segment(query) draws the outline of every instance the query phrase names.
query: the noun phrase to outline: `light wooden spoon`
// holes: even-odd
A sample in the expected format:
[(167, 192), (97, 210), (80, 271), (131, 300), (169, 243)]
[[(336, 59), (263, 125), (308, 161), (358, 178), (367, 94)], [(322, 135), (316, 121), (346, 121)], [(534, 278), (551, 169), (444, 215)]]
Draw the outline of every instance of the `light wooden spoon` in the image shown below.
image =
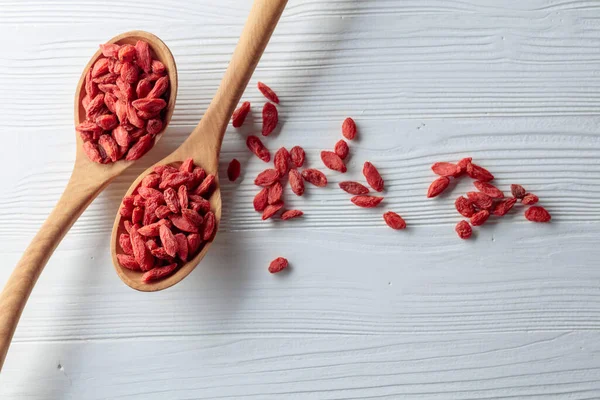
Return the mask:
[[(108, 164), (101, 164), (90, 161), (83, 151), (80, 135), (76, 133), (76, 157), (73, 172), (61, 198), (28, 247), (9, 278), (0, 296), (0, 370), (4, 362), (12, 337), (29, 296), (39, 276), (53, 252), (73, 224), (98, 194), (117, 176), (135, 162), (123, 160)], [(165, 64), (170, 80), (170, 90), (163, 130), (155, 139), (155, 144), (161, 137), (172, 116), (177, 92), (177, 73), (175, 61), (169, 49), (158, 37), (144, 31), (130, 31), (112, 38), (108, 43), (127, 44), (135, 44), (137, 40), (143, 40), (149, 43), (153, 56)], [(85, 110), (80, 102), (85, 95), (83, 89), (86, 72), (102, 54), (99, 49), (86, 66), (78, 83), (75, 96), (75, 126), (85, 120)]]
[[(213, 174), (218, 177), (219, 156), (223, 137), (232, 114), (242, 95), (268, 42), (288, 0), (255, 0), (245, 26), (231, 60), (219, 87), (209, 107), (199, 123), (184, 143), (172, 153), (155, 165), (163, 165), (170, 164), (177, 167), (186, 159), (193, 158), (195, 164), (201, 167), (209, 174)], [(141, 291), (157, 291), (170, 287), (183, 279), (194, 269), (207, 253), (211, 243), (206, 243), (198, 255), (186, 263), (172, 275), (161, 280), (145, 284), (141, 279), (142, 273), (121, 267), (116, 256), (119, 248), (118, 238), (125, 230), (121, 215), (117, 214), (112, 233), (111, 244), (112, 258), (117, 274), (128, 286)], [(218, 227), (221, 217), (221, 195), (217, 178), (216, 188), (210, 199), (211, 209), (215, 214)], [(152, 167), (140, 175), (133, 183), (127, 192), (128, 196), (136, 189), (143, 178), (152, 171)]]

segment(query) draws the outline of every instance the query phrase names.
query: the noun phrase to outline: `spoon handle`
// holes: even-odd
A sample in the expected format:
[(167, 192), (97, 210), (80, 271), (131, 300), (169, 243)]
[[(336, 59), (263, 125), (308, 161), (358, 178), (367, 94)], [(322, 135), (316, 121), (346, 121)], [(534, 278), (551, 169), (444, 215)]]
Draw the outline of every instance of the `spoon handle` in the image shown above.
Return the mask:
[[(218, 89), (211, 103), (197, 127), (182, 146), (190, 149), (199, 142), (208, 147), (216, 150), (217, 158), (220, 151), (222, 140), (231, 116), (243, 93), (266, 47), (284, 9), (288, 0), (255, 0), (231, 60)], [(204, 136), (208, 127), (213, 134)]]
[(0, 371), (3, 364), (15, 330), (32, 289), (50, 257), (67, 232), (77, 219), (92, 201), (110, 181), (95, 180), (85, 176), (81, 168), (76, 167), (63, 194), (57, 204), (25, 251), (5, 285), (0, 297)]

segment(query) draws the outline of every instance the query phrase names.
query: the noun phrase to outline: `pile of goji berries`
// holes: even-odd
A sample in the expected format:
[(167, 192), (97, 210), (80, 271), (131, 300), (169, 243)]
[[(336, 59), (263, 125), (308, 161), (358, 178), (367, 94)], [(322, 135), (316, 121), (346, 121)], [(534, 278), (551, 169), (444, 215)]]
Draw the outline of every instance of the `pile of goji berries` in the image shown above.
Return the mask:
[(440, 175), (429, 187), (427, 197), (432, 198), (437, 196), (446, 190), (449, 186), (451, 177), (455, 179), (466, 175), (475, 180), (474, 185), (477, 191), (466, 192), (467, 197), (461, 196), (456, 199), (455, 204), (456, 209), (461, 215), (470, 219), (470, 223), (462, 219), (454, 228), (461, 239), (469, 239), (472, 235), (472, 226), (479, 226), (484, 224), (490, 216), (502, 217), (508, 213), (519, 200), (528, 207), (524, 213), (526, 219), (533, 222), (547, 222), (551, 221), (551, 216), (546, 209), (540, 206), (532, 206), (539, 201), (538, 196), (527, 192), (521, 185), (515, 184), (511, 185), (511, 191), (512, 197), (505, 197), (504, 193), (495, 186), (489, 183), (495, 178), (488, 170), (472, 162), (472, 157), (461, 159), (458, 163), (440, 162), (433, 164), (431, 168), (435, 174)]
[(198, 254), (203, 244), (213, 240), (217, 230), (215, 214), (210, 210), (209, 200), (215, 185), (215, 176), (211, 174), (207, 175), (202, 168), (195, 166), (192, 159), (188, 159), (177, 168), (170, 165), (155, 166), (153, 172), (144, 177), (139, 185), (130, 196), (126, 196), (123, 200), (120, 212), (126, 233), (121, 233), (119, 239), (121, 252), (117, 254), (118, 262), (125, 268), (143, 272), (142, 281), (147, 282), (161, 279), (173, 273), (178, 267)]
[[(294, 146), (289, 151), (283, 147), (276, 152), (273, 158), (274, 167), (260, 172), (253, 182), (262, 188), (253, 199), (254, 210), (262, 213), (262, 220), (270, 219), (279, 213), (282, 220), (286, 220), (303, 216), (302, 210), (284, 210), (283, 191), (286, 176), (293, 193), (301, 197), (305, 190), (304, 181), (318, 187), (326, 187), (328, 182), (326, 175), (318, 169), (308, 168), (301, 171), (306, 157), (305, 152), (300, 146)], [(264, 104), (262, 111), (262, 136), (268, 136), (278, 125), (278, 112), (275, 104), (279, 104), (279, 97), (265, 83), (259, 82), (257, 87), (269, 101)], [(368, 208), (378, 207), (384, 197), (369, 195), (370, 189), (358, 182), (344, 181), (339, 184), (340, 188), (353, 196), (350, 201), (359, 207)], [(345, 160), (350, 150), (348, 144), (343, 138), (334, 145), (333, 151), (323, 150), (320, 154), (321, 160), (326, 168), (342, 173), (347, 172)], [(384, 181), (376, 167), (368, 161), (363, 165), (363, 174), (368, 185), (377, 192), (384, 191)], [(246, 142), (248, 149), (265, 163), (271, 162), (271, 153), (258, 136), (249, 135)], [(237, 128), (242, 126), (251, 108), (250, 102), (243, 102), (232, 115), (232, 125)], [(406, 222), (395, 212), (389, 211), (383, 214), (383, 219), (388, 226), (397, 230), (406, 228)], [(354, 140), (357, 134), (356, 125), (352, 118), (346, 118), (342, 124), (342, 136), (349, 141)], [(229, 165), (227, 172), (230, 181), (235, 181), (239, 176), (241, 167), (238, 160), (233, 159)], [(272, 262), (268, 270), (273, 273), (279, 272), (289, 266), (286, 259), (279, 257)]]
[(90, 160), (100, 163), (110, 163), (121, 159), (136, 160), (146, 153), (154, 144), (155, 136), (163, 130), (165, 112), (168, 100), (169, 78), (164, 64), (158, 60), (153, 58), (150, 47), (146, 41), (137, 41), (136, 45), (100, 44), (102, 55), (87, 72), (85, 79), (85, 97), (81, 100), (86, 113), (86, 120), (75, 127), (83, 141), (83, 150)]

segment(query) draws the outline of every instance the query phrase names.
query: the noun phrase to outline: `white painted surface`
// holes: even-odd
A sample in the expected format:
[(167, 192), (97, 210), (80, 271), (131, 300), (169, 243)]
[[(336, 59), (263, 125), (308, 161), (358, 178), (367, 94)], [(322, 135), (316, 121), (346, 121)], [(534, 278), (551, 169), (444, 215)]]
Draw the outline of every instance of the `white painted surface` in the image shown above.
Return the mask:
[[(172, 48), (180, 70), (180, 91), (173, 121), (161, 144), (103, 193), (81, 217), (48, 264), (26, 308), (0, 378), (0, 398), (5, 399), (495, 399), (600, 399), (600, 135), (597, 128), (600, 121), (600, 2), (589, 0), (533, 0), (291, 1), (244, 97), (253, 103), (253, 128), (227, 132), (223, 152), (223, 166), (233, 157), (240, 158), (245, 171), (240, 183), (224, 185), (224, 220), (215, 244), (204, 263), (183, 283), (159, 294), (136, 293), (119, 282), (108, 257), (109, 230), (121, 196), (134, 176), (178, 146), (202, 115), (226, 66), (251, 4), (237, 0), (96, 2), (90, 0), (0, 1), (0, 122), (2, 137), (0, 168), (4, 188), (0, 193), (0, 284), (4, 283), (21, 253), (58, 198), (68, 178), (73, 159), (72, 94), (81, 70), (97, 44), (127, 29), (146, 29), (159, 35)], [(290, 204), (306, 211), (304, 220), (263, 223), (252, 209), (253, 176), (266, 166), (245, 150), (244, 135), (259, 127), (262, 98), (255, 88), (257, 79), (269, 83), (281, 97), (282, 131), (266, 142), (271, 149), (298, 144), (305, 146), (311, 166), (320, 166), (317, 150), (334, 146), (341, 121), (347, 114), (357, 118), (361, 139), (353, 144), (348, 176), (358, 178), (363, 160), (368, 159), (379, 165), (387, 185), (385, 208), (399, 211), (411, 227), (405, 232), (392, 232), (381, 223), (381, 210), (357, 210), (335, 186), (343, 177), (329, 173), (332, 183), (326, 191), (309, 188), (303, 199), (286, 194)], [(495, 173), (502, 188), (517, 181), (539, 195), (554, 217), (550, 225), (527, 224), (519, 213), (479, 229), (475, 240), (461, 243), (454, 234), (453, 198), (470, 186), (465, 180), (449, 195), (430, 202), (423, 197), (432, 175), (428, 167), (435, 160), (454, 160), (469, 154)], [(272, 276), (265, 271), (269, 261), (280, 254), (289, 258), (293, 267), (288, 275)]]

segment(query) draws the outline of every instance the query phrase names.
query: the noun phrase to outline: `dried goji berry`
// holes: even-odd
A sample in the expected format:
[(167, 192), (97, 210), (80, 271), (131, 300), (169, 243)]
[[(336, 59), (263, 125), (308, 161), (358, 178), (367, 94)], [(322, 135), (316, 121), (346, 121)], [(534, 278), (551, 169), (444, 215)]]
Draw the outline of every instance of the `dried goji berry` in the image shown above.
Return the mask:
[(145, 98), (160, 98), (167, 90), (169, 86), (169, 78), (168, 76), (164, 76), (156, 80), (156, 81), (152, 89)]
[(154, 261), (153, 257), (147, 248), (144, 241), (143, 237), (139, 234), (137, 230), (131, 229), (130, 233), (130, 237), (134, 256), (142, 271), (147, 271), (151, 269), (154, 265)]
[(164, 190), (163, 194), (165, 203), (172, 213), (179, 213), (180, 209), (179, 199), (177, 195), (177, 192), (171, 187), (169, 187)]
[(258, 186), (270, 186), (280, 178), (279, 173), (276, 169), (266, 169), (257, 175), (253, 183)]
[(120, 265), (125, 268), (136, 271), (140, 271), (141, 270), (139, 264), (133, 256), (125, 254), (117, 254), (117, 258), (119, 262)]
[(118, 146), (115, 140), (110, 135), (104, 134), (99, 137), (98, 141), (99, 147), (100, 145), (109, 158), (114, 162), (119, 158), (119, 151)]
[(390, 211), (383, 214), (383, 217), (387, 225), (393, 229), (397, 230), (401, 230), (406, 228), (406, 223), (402, 217), (396, 213), (391, 211)]
[(290, 155), (288, 151), (285, 147), (281, 147), (274, 155), (274, 165), (278, 172), (280, 176), (284, 176), (288, 171), (288, 166), (290, 162)]
[(178, 190), (177, 192), (177, 196), (179, 200), (179, 204), (181, 209), (183, 210), (188, 208), (189, 202), (188, 191), (186, 186), (185, 185), (181, 185)]
[(347, 142), (342, 139), (335, 143), (334, 152), (343, 160), (348, 156), (349, 152), (349, 148)]
[(100, 44), (99, 46), (102, 53), (105, 57), (117, 58), (120, 47), (118, 44), (110, 43), (106, 43), (108, 44)]
[(363, 166), (363, 174), (366, 178), (367, 182), (372, 188), (378, 192), (382, 192), (384, 188), (384, 182), (379, 172), (375, 166), (371, 163), (367, 161)]
[(349, 117), (343, 121), (342, 128), (342, 134), (345, 138), (349, 140), (353, 140), (355, 138), (357, 130), (356, 125), (353, 119)]
[(153, 137), (150, 135), (144, 135), (131, 147), (127, 153), (126, 158), (127, 161), (137, 160), (147, 152), (152, 147), (153, 143)]
[(192, 233), (198, 233), (200, 230), (198, 226), (194, 224), (193, 224), (186, 218), (180, 215), (170, 215), (169, 218), (171, 222), (172, 222), (174, 226), (182, 231)]
[(327, 178), (324, 173), (316, 169), (304, 169), (301, 174), (304, 179), (315, 186), (320, 187), (325, 187), (327, 184)]
[(212, 192), (212, 190), (214, 187), (216, 180), (216, 176), (212, 174), (210, 174), (206, 176), (206, 177), (198, 187), (194, 190), (194, 194), (202, 196), (208, 198)]
[(449, 185), (450, 181), (448, 177), (442, 176), (441, 177), (437, 179), (432, 182), (428, 189), (427, 196), (428, 198), (432, 198), (437, 196), (443, 192)]
[(133, 45), (129, 44), (124, 44), (126, 45), (121, 46), (118, 52), (118, 57), (119, 61), (124, 62), (130, 62), (134, 60), (136, 53), (135, 47)]
[(268, 203), (268, 191), (269, 191), (268, 187), (265, 187), (258, 192), (254, 198), (253, 203), (254, 209), (257, 211), (262, 212), (267, 207)]
[(162, 192), (161, 191), (154, 188), (142, 186), (137, 189), (137, 191), (143, 199), (157, 198), (161, 204), (164, 200), (164, 196)]
[(268, 271), (273, 274), (276, 273), (280, 272), (286, 268), (287, 268), (289, 264), (287, 259), (286, 259), (282, 257), (279, 257), (273, 260), (272, 260), (268, 268)]
[(512, 208), (518, 199), (514, 198), (509, 198), (507, 199), (502, 201), (496, 204), (493, 209), (492, 214), (500, 217), (506, 215)]
[(159, 230), (159, 234), (162, 244), (166, 251), (171, 257), (175, 257), (177, 253), (177, 242), (172, 232), (166, 224), (161, 224)]
[(488, 219), (490, 215), (489, 211), (484, 209), (477, 212), (470, 218), (471, 224), (474, 226), (479, 226), (483, 224)]
[(212, 241), (216, 232), (216, 218), (213, 212), (209, 211), (206, 215), (204, 219), (202, 230), (202, 237), (204, 241)]
[(468, 199), (462, 196), (461, 196), (457, 198), (455, 202), (455, 206), (458, 212), (462, 215), (468, 218), (470, 218), (476, 211), (474, 206), (472, 202)]
[(160, 221), (148, 224), (141, 227), (137, 230), (139, 234), (145, 237), (154, 237), (159, 236), (160, 228), (160, 226), (168, 224), (167, 223), (167, 221), (161, 219)]
[(137, 98), (143, 98), (147, 96), (150, 92), (152, 89), (152, 84), (150, 80), (146, 79), (142, 79), (138, 81), (136, 88), (136, 92)]
[(93, 65), (91, 74), (92, 78), (94, 78), (107, 73), (108, 71), (108, 65), (109, 59), (107, 58), (100, 58)]
[(379, 205), (383, 199), (383, 197), (372, 196), (368, 195), (359, 195), (351, 198), (352, 203), (360, 207), (367, 208), (371, 208), (375, 207)]
[(299, 146), (295, 146), (291, 148), (290, 153), (291, 160), (293, 163), (297, 168), (301, 168), (303, 165), (305, 161), (305, 152), (303, 148)]
[(365, 186), (357, 182), (349, 181), (344, 181), (339, 183), (339, 187), (346, 192), (350, 194), (356, 195), (360, 195), (369, 193), (369, 189)]
[(472, 235), (472, 229), (468, 222), (466, 221), (462, 220), (456, 224), (455, 230), (460, 238), (463, 239), (467, 239), (471, 237)]
[(516, 184), (511, 184), (511, 192), (513, 196), (514, 197), (518, 199), (522, 199), (527, 193), (524, 187), (520, 185)]
[(479, 192), (467, 192), (468, 199), (478, 207), (478, 208), (487, 210), (491, 209), (491, 208), (493, 204), (493, 199), (487, 195), (483, 193)]
[(525, 216), (527, 220), (534, 222), (548, 222), (551, 220), (551, 216), (548, 211), (544, 208), (540, 206), (530, 206), (525, 212)]
[(263, 220), (269, 219), (270, 218), (280, 210), (284, 206), (283, 202), (267, 205), (263, 212), (262, 219)]
[(240, 107), (235, 110), (232, 115), (232, 126), (236, 128), (238, 128), (242, 126), (251, 108), (251, 103), (246, 101), (242, 103)]
[(152, 59), (150, 52), (150, 49), (148, 43), (144, 41), (138, 40), (135, 45), (136, 55), (136, 63), (141, 69), (147, 73), (151, 71)]
[(174, 235), (177, 242), (177, 257), (183, 261), (186, 261), (188, 257), (188, 242), (186, 236), (182, 233), (178, 233)]
[(287, 220), (299, 217), (303, 215), (304, 214), (301, 210), (297, 210), (295, 209), (293, 210), (288, 210), (282, 213), (281, 218), (283, 220)]
[(174, 272), (177, 267), (177, 263), (173, 263), (165, 266), (160, 267), (156, 267), (146, 272), (142, 276), (142, 282), (148, 283), (153, 281), (162, 279), (170, 275)]
[(162, 205), (158, 207), (157, 207), (155, 211), (155, 214), (157, 218), (162, 219), (167, 218), (171, 213), (170, 209), (166, 205)]
[(474, 185), (480, 192), (481, 192), (493, 198), (497, 199), (501, 199), (505, 197), (503, 192), (499, 189), (493, 185), (486, 182), (476, 181), (475, 180)]
[(457, 164), (458, 168), (459, 166), (460, 171), (459, 175), (461, 175), (465, 173), (467, 169), (468, 163), (469, 165), (472, 161), (472, 159), (471, 157), (467, 157), (460, 160)]
[(283, 192), (283, 188), (280, 182), (278, 181), (277, 181), (270, 186), (269, 185), (268, 196), (268, 204), (274, 204), (279, 202), (282, 200)]
[(290, 169), (288, 176), (289, 183), (292, 190), (297, 196), (302, 196), (304, 192), (305, 188), (304, 183), (302, 176), (298, 170), (296, 169)]
[(279, 104), (279, 99), (278, 97), (272, 89), (265, 84), (259, 81), (257, 85), (258, 88), (261, 93), (269, 100), (277, 104)]
[(265, 103), (263, 107), (262, 114), (262, 136), (268, 136), (276, 128), (278, 121), (278, 115), (277, 108), (271, 103)]
[(268, 150), (257, 136), (249, 135), (246, 142), (248, 149), (253, 152), (260, 159), (265, 162), (270, 162), (270, 154)]
[(166, 101), (161, 98), (144, 98), (138, 99), (133, 101), (132, 104), (137, 110), (152, 113), (162, 110), (166, 107)]
[(468, 163), (466, 170), (467, 174), (472, 178), (483, 182), (487, 182), (493, 180), (494, 176), (486, 169), (482, 167), (472, 163)]
[(200, 235), (196, 233), (192, 233), (187, 235), (188, 249), (188, 256), (190, 257), (194, 256), (200, 247), (202, 243), (202, 239)]
[(329, 151), (321, 151), (320, 155), (324, 165), (328, 168), (337, 171), (344, 173), (347, 171), (346, 165), (340, 157), (336, 153)]
[(449, 176), (456, 177), (461, 173), (461, 169), (458, 165), (447, 162), (435, 162), (431, 167), (432, 171), (436, 174), (442, 176), (451, 177)]
[(183, 209), (181, 212), (182, 216), (186, 219), (191, 223), (195, 225), (200, 227), (203, 223), (204, 219), (197, 211), (190, 209)]
[(531, 193), (526, 193), (521, 200), (522, 204), (527, 205), (531, 205), (536, 204), (539, 200), (538, 196), (535, 195)]
[(119, 237), (119, 244), (121, 248), (125, 254), (132, 255), (133, 253), (133, 249), (130, 238), (130, 234), (122, 233)]

